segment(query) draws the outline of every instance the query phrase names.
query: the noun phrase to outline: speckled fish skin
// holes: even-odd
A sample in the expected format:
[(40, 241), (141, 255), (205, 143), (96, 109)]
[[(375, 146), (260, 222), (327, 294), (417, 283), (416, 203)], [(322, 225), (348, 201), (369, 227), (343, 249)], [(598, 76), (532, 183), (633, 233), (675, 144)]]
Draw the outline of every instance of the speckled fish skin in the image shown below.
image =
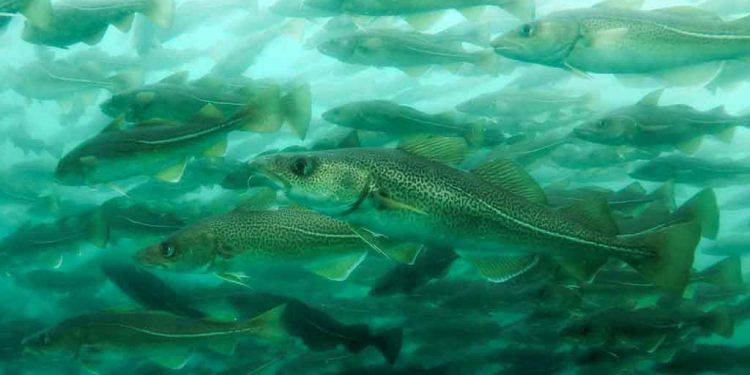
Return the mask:
[[(304, 261), (315, 259), (366, 252), (369, 248), (345, 223), (309, 210), (292, 208), (284, 208), (276, 210), (252, 210), (238, 209), (228, 213), (209, 218), (181, 230), (160, 243), (142, 250), (135, 258), (142, 264), (161, 267), (175, 271), (187, 272), (211, 269), (217, 262), (251, 262), (255, 260)], [(170, 249), (174, 254), (169, 254), (166, 249)]]
[(707, 19), (707, 16), (699, 17), (656, 10), (646, 11), (598, 7), (557, 13), (525, 25), (498, 38), (492, 43), (497, 53), (518, 60), (587, 72), (602, 73), (647, 73), (667, 70), (711, 61), (735, 59), (750, 55), (750, 21), (743, 19), (732, 22)]
[[(503, 7), (517, 3), (524, 3), (524, 1), (508, 0), (424, 0), (401, 1), (381, 0), (306, 0), (305, 6), (328, 11), (371, 16), (383, 16), (404, 15), (452, 9), (458, 9), (476, 6), (494, 6)], [(533, 3), (530, 4), (532, 16), (533, 14)]]
[[(359, 225), (397, 240), (467, 249), (479, 249), (500, 254), (556, 251), (560, 254), (569, 256), (602, 255), (615, 255), (625, 258), (651, 257), (655, 254), (647, 248), (596, 232), (547, 207), (495, 187), (474, 175), (397, 149), (342, 149), (338, 150), (304, 153), (286, 153), (262, 157), (253, 162), (256, 168), (282, 188), (290, 199), (328, 215)], [(376, 190), (393, 200), (408, 205), (411, 209), (381, 209), (370, 193)], [(295, 180), (290, 168), (301, 163), (309, 163), (319, 170), (308, 177), (314, 182)]]

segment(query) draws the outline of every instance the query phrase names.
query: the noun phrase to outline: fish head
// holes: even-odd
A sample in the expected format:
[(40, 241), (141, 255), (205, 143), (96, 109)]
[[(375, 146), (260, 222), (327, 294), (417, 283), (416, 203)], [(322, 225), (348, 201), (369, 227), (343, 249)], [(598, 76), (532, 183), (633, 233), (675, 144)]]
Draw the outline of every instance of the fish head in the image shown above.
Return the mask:
[(129, 93), (121, 93), (115, 94), (100, 105), (100, 109), (101, 109), (103, 113), (111, 117), (116, 117), (129, 111), (133, 103), (134, 94)]
[(561, 329), (560, 335), (574, 342), (592, 346), (605, 344), (609, 335), (607, 327), (602, 324), (598, 324), (595, 320), (588, 318), (582, 318), (571, 322)]
[(497, 54), (517, 60), (553, 66), (564, 66), (567, 56), (580, 36), (579, 25), (573, 20), (562, 18), (554, 18), (550, 19), (534, 21), (522, 25), (516, 29), (500, 36), (493, 40), (491, 44)]
[(25, 338), (21, 341), (24, 353), (34, 355), (60, 357), (73, 357), (78, 351), (78, 349), (82, 343), (82, 335), (80, 331), (76, 329), (67, 329), (61, 326), (40, 332)]
[(367, 168), (349, 155), (354, 150), (340, 149), (338, 150), (311, 152), (287, 152), (263, 156), (253, 161), (250, 166), (255, 170), (255, 175), (265, 179), (270, 186), (283, 191), (288, 198), (304, 206), (330, 216), (338, 216), (346, 214), (357, 207), (368, 193), (370, 188), (370, 175)]
[(55, 179), (60, 183), (65, 185), (76, 186), (87, 185), (90, 179), (89, 177), (95, 172), (99, 163), (97, 157), (79, 149), (72, 151), (66, 155), (59, 161), (55, 170)]
[(584, 124), (578, 127), (574, 131), (574, 135), (578, 138), (595, 143), (611, 145), (622, 145), (627, 143), (635, 137), (638, 127), (637, 120), (632, 117), (624, 115), (611, 115)]
[(352, 59), (359, 45), (357, 38), (350, 36), (343, 36), (341, 37), (332, 38), (318, 45), (319, 52), (331, 57), (344, 61), (348, 61)]
[(322, 118), (327, 121), (334, 124), (346, 126), (348, 124), (352, 123), (358, 116), (360, 111), (357, 103), (350, 103), (336, 107), (335, 107), (327, 111), (322, 114)]
[(629, 174), (630, 177), (641, 180), (652, 181), (665, 181), (671, 178), (676, 178), (685, 177), (690, 173), (680, 168), (677, 164), (667, 162), (665, 159), (655, 159), (641, 165), (631, 172)]
[(175, 272), (207, 272), (214, 263), (216, 251), (217, 238), (206, 226), (198, 225), (185, 229), (158, 243), (141, 250), (135, 254), (135, 261), (144, 266), (159, 268)]

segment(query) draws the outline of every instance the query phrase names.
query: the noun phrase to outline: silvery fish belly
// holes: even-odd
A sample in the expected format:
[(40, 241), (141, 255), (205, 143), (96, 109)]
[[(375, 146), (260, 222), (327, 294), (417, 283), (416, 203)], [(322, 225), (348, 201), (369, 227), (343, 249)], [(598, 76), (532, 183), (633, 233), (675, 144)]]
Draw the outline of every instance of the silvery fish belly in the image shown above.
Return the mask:
[(750, 252), (750, 19), (749, 0), (0, 0), (0, 203), (0, 374), (622, 374), (750, 374), (747, 324), (750, 314), (745, 255)]

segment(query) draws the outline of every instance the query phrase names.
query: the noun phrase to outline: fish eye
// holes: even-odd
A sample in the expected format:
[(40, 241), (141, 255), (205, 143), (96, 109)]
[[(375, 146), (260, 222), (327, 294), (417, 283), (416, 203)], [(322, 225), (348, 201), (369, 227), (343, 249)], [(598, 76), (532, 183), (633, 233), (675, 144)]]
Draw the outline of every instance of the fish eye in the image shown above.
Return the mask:
[(160, 246), (160, 251), (162, 255), (166, 258), (171, 258), (175, 253), (175, 249), (173, 245), (169, 243), (165, 242), (162, 242)]
[(303, 157), (297, 157), (292, 161), (291, 168), (292, 173), (298, 176), (306, 177), (311, 175), (314, 167), (313, 162), (309, 158)]
[(520, 36), (527, 38), (533, 36), (535, 29), (533, 25), (529, 23), (522, 25), (519, 32)]
[(607, 124), (605, 120), (598, 120), (596, 124), (596, 127), (601, 129), (606, 128)]

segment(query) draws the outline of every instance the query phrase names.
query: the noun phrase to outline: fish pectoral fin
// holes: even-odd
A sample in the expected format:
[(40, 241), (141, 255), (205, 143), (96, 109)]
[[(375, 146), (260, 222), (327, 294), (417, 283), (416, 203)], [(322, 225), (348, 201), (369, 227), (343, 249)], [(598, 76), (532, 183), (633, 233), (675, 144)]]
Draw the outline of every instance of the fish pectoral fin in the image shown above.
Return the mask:
[(735, 132), (736, 127), (732, 127), (724, 130), (716, 134), (715, 137), (720, 141), (727, 144), (731, 144), (733, 140)]
[(508, 281), (517, 277), (531, 270), (539, 261), (539, 256), (535, 254), (503, 256), (499, 255), (469, 254), (465, 254), (461, 256), (474, 265), (482, 276), (490, 281), (500, 283)]
[(699, 136), (688, 141), (678, 144), (677, 147), (680, 151), (688, 155), (692, 155), (701, 147), (703, 138)]
[(488, 183), (510, 192), (533, 202), (541, 204), (547, 204), (547, 198), (545, 192), (537, 183), (522, 167), (512, 160), (506, 159), (498, 159), (483, 164), (470, 171), (470, 172)]
[(404, 17), (405, 21), (416, 30), (421, 31), (431, 28), (438, 21), (442, 18), (444, 12), (430, 12), (428, 13), (420, 13), (411, 15)]
[(636, 105), (643, 106), (658, 106), (661, 97), (664, 91), (664, 88), (660, 88), (644, 96)]
[(217, 108), (213, 104), (209, 103), (202, 107), (200, 111), (192, 118), (191, 122), (198, 122), (217, 123), (225, 120), (223, 112)]
[(229, 337), (220, 337), (219, 338), (215, 338), (206, 341), (205, 348), (216, 353), (229, 356), (233, 355), (235, 351), (236, 347), (236, 339)]
[(591, 282), (594, 278), (596, 274), (607, 262), (607, 257), (563, 258), (556, 259), (557, 262), (565, 271), (576, 279), (583, 282)]
[(469, 150), (468, 144), (464, 138), (456, 137), (442, 137), (417, 136), (402, 140), (398, 147), (400, 150), (438, 162), (453, 165), (458, 164), (463, 161)]
[(187, 160), (183, 160), (183, 161), (175, 165), (161, 171), (157, 173), (154, 177), (164, 181), (174, 183), (179, 182), (183, 174), (187, 164)]
[(222, 140), (203, 151), (203, 155), (207, 157), (220, 157), (225, 155), (227, 149), (228, 143), (226, 138), (222, 139)]
[(606, 199), (602, 197), (595, 197), (587, 200), (578, 201), (567, 206), (562, 207), (558, 211), (568, 217), (583, 225), (600, 233), (612, 236), (619, 234), (619, 229), (613, 217), (608, 203)]
[(317, 262), (306, 267), (310, 271), (320, 276), (333, 281), (345, 281), (355, 269), (363, 262), (367, 255), (367, 251), (361, 251), (363, 252), (353, 253)]
[(190, 358), (192, 353), (192, 348), (173, 348), (168, 352), (161, 352), (149, 358), (156, 363), (163, 367), (174, 370), (178, 370), (182, 368), (186, 365)]

